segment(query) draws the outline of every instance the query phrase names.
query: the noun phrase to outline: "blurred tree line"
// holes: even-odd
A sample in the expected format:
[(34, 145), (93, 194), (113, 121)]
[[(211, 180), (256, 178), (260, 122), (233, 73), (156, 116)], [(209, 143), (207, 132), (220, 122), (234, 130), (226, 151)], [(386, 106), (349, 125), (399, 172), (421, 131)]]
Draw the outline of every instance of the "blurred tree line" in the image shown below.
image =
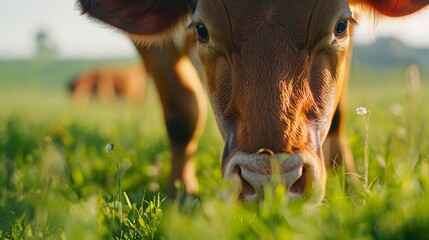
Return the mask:
[(57, 59), (58, 55), (58, 48), (56, 43), (50, 36), (46, 30), (41, 29), (36, 32), (35, 37), (36, 52), (35, 53), (35, 60), (40, 61), (51, 61)]
[(371, 67), (382, 68), (391, 67), (408, 66), (412, 64), (417, 64), (421, 67), (426, 69), (429, 64), (429, 49), (423, 48), (413, 48), (408, 46), (399, 40), (394, 38), (378, 38), (373, 44), (367, 45), (354, 45), (353, 56), (353, 64), (362, 64)]

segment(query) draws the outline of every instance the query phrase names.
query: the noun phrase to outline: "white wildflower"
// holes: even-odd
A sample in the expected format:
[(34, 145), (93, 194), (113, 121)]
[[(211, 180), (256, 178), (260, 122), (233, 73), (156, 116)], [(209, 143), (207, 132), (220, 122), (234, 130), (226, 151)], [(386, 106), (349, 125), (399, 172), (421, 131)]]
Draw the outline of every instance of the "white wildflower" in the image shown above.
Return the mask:
[(358, 107), (356, 110), (356, 114), (361, 115), (365, 115), (369, 113), (369, 111), (364, 107)]
[(365, 123), (366, 133), (365, 137), (364, 156), (364, 181), (363, 186), (364, 184), (364, 189), (367, 190), (369, 189), (368, 181), (369, 165), (369, 149), (368, 145), (369, 125), (369, 110), (368, 110), (364, 107), (358, 107), (356, 110), (356, 114), (361, 115), (362, 115)]
[(105, 151), (108, 153), (112, 151), (114, 148), (114, 144), (107, 144), (105, 147)]

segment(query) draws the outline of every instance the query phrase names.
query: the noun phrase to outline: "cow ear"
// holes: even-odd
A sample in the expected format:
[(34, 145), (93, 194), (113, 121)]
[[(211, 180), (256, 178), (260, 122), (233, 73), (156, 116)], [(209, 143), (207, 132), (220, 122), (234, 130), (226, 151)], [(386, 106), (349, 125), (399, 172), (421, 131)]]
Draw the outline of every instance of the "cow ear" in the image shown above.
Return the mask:
[(143, 35), (142, 37), (146, 36), (161, 35), (170, 30), (177, 25), (177, 23), (184, 19), (192, 13), (196, 6), (196, 0), (79, 0), (78, 4), (79, 4), (83, 14), (88, 14), (92, 17), (126, 32), (132, 35)]
[(416, 12), (429, 5), (429, 0), (350, 0), (349, 2), (352, 4), (360, 4), (373, 9), (377, 12), (383, 15), (391, 17), (400, 17), (412, 14)]

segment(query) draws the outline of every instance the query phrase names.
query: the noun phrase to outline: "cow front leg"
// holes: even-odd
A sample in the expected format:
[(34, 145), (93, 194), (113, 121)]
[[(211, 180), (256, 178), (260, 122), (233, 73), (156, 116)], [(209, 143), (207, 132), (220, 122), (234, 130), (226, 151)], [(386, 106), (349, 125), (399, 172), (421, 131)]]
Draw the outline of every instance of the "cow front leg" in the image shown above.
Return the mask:
[(329, 169), (337, 169), (341, 164), (345, 163), (348, 171), (354, 170), (353, 156), (345, 133), (343, 123), (344, 119), (342, 110), (339, 105), (335, 112), (329, 132), (323, 146), (323, 149), (325, 161), (325, 166)]
[(323, 146), (323, 149), (325, 161), (325, 165), (327, 169), (331, 169), (337, 172), (341, 169), (342, 164), (345, 164), (345, 170), (346, 168), (348, 182), (351, 182), (355, 187), (360, 188), (359, 180), (354, 173), (356, 172), (355, 167), (353, 156), (346, 134), (345, 129), (345, 116), (344, 118), (345, 110), (345, 103), (340, 100), (340, 102), (335, 112), (329, 132)]
[(171, 194), (176, 192), (175, 184), (178, 180), (183, 183), (187, 194), (195, 193), (198, 189), (198, 183), (195, 171), (195, 165), (191, 157), (197, 148), (197, 142), (200, 136), (206, 120), (206, 103), (200, 78), (187, 55), (183, 54), (175, 47), (173, 43), (168, 43), (160, 47), (147, 47), (137, 46), (138, 50), (143, 59), (148, 72), (152, 75), (162, 104), (165, 121), (170, 142), (172, 157), (172, 167), (170, 176), (168, 181), (167, 192)]

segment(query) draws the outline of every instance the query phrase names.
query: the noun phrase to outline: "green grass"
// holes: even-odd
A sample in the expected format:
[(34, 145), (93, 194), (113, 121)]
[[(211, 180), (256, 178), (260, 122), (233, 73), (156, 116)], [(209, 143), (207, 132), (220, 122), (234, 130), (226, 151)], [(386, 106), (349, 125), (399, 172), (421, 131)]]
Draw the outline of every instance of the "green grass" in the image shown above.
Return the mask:
[[(201, 190), (198, 199), (165, 199), (163, 193), (170, 168), (168, 145), (159, 104), (151, 83), (141, 106), (131, 106), (121, 102), (102, 104), (95, 102), (84, 108), (73, 105), (65, 91), (66, 80), (78, 71), (92, 64), (101, 64), (92, 62), (66, 61), (42, 65), (30, 62), (0, 62), (0, 115), (0, 239), (114, 239), (118, 238), (131, 239), (323, 239), (426, 239), (429, 233), (429, 141), (427, 97), (428, 79), (423, 77), (422, 87), (413, 97), (413, 112), (409, 111), (405, 68), (375, 70), (360, 66), (353, 68), (350, 87), (348, 125), (347, 131), (359, 173), (364, 174), (365, 125), (362, 117), (354, 113), (355, 107), (364, 106), (371, 110), (369, 134), (369, 192), (341, 188), (341, 173), (330, 173), (325, 201), (318, 208), (310, 207), (302, 202), (287, 203), (282, 186), (267, 188), (265, 201), (258, 203), (238, 203), (229, 184), (221, 180), (220, 161), (223, 144), (211, 114), (195, 157)], [(104, 148), (107, 143), (115, 144), (115, 152), (105, 153)], [(119, 175), (122, 192), (118, 193), (117, 173)], [(410, 125), (414, 128), (414, 133), (410, 134)], [(119, 172), (116, 168), (117, 160), (119, 164)]]

